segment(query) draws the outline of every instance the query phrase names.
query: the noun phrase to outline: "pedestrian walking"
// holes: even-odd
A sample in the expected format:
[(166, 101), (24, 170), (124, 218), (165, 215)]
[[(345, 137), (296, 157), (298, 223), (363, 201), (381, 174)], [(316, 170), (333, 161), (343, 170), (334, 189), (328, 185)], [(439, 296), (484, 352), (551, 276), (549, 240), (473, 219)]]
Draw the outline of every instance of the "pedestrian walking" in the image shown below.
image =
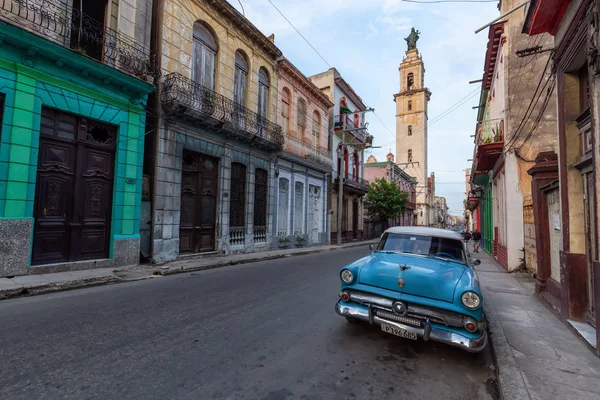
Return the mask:
[(471, 239), (471, 233), (469, 231), (465, 231), (463, 234), (463, 239), (467, 245), (468, 245)]
[(473, 245), (473, 251), (477, 254), (480, 246), (481, 236), (480, 232), (476, 230), (472, 233)]

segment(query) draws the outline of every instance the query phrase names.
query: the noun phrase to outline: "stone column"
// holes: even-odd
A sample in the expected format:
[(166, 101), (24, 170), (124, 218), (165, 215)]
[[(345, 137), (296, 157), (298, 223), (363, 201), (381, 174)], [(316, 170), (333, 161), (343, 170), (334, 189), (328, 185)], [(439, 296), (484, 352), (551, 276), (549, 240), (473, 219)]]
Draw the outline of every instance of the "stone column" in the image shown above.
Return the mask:
[(220, 161), (220, 183), (221, 201), (218, 213), (218, 219), (219, 227), (217, 233), (217, 249), (228, 255), (230, 251), (229, 246), (230, 215), (231, 165), (231, 149), (226, 146), (224, 154)]

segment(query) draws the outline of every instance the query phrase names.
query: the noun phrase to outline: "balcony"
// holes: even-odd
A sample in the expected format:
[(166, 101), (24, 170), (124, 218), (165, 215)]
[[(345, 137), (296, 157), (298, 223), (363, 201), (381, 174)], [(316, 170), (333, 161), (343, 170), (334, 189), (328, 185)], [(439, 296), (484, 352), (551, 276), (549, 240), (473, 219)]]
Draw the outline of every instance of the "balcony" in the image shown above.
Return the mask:
[[(343, 188), (345, 192), (361, 194), (367, 194), (369, 187), (369, 182), (363, 178), (355, 177), (346, 177), (343, 182), (344, 186)], [(335, 177), (335, 184), (339, 186), (339, 177)]]
[(368, 135), (367, 124), (359, 124), (353, 119), (355, 114), (343, 114), (334, 116), (334, 130), (345, 131), (351, 130), (347, 134), (351, 135), (363, 144), (369, 142), (369, 146), (372, 142), (372, 136)]
[(414, 201), (408, 201), (406, 204), (406, 209), (409, 210), (413, 210), (413, 212), (416, 208), (416, 202)]
[(488, 120), (479, 122), (476, 137), (477, 148), (476, 149), (476, 175), (484, 174), (493, 169), (498, 159), (502, 154), (504, 149), (504, 119), (496, 119), (494, 120)]
[(235, 137), (240, 141), (254, 144), (270, 151), (282, 150), (284, 139), (281, 127), (247, 108), (216, 92), (177, 73), (171, 73), (164, 80), (161, 98), (164, 110), (167, 116), (188, 122), (193, 125), (208, 127)]
[(295, 137), (290, 136), (286, 136), (284, 149), (289, 152), (300, 156), (306, 159), (320, 164), (326, 167), (329, 172), (333, 165), (333, 156), (331, 152), (325, 151), (315, 147)]
[(130, 37), (107, 27), (101, 22), (58, 0), (0, 0), (0, 19), (33, 33), (84, 56), (100, 62), (106, 65), (143, 80), (148, 80), (156, 74), (156, 64), (148, 49)]

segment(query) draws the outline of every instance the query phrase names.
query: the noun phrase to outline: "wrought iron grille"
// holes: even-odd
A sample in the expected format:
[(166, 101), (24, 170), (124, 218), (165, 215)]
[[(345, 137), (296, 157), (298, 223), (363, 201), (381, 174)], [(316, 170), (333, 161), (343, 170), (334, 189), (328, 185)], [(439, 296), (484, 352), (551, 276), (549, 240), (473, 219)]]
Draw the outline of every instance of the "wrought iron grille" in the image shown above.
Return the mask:
[(62, 46), (70, 49), (134, 76), (143, 79), (149, 76), (153, 76), (157, 73), (155, 59), (151, 56), (150, 49), (130, 37), (107, 27), (101, 22), (70, 6), (59, 0), (0, 0), (0, 17), (10, 23), (38, 34)]
[(270, 150), (280, 150), (284, 143), (284, 137), (281, 126), (274, 123), (243, 106), (236, 103), (232, 100), (196, 82), (177, 73), (171, 73), (164, 79), (162, 94), (162, 100), (165, 111), (168, 115), (177, 117), (188, 116), (196, 123), (212, 125), (236, 136), (242, 140), (255, 141)]
[(267, 202), (268, 180), (268, 174), (266, 170), (262, 169), (256, 169), (255, 174), (255, 190), (254, 213), (254, 227), (265, 227), (267, 218)]
[(235, 227), (245, 227), (245, 207), (246, 185), (246, 166), (240, 163), (232, 163), (231, 168), (231, 197), (230, 226)]

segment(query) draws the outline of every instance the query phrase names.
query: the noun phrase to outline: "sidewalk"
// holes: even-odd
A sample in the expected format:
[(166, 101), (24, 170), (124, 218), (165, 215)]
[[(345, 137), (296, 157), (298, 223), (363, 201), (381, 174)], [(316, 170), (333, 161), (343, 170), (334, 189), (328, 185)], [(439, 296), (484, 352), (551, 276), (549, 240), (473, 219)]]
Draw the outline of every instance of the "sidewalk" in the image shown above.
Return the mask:
[(39, 294), (97, 285), (148, 279), (160, 276), (215, 268), (232, 265), (322, 252), (376, 244), (377, 240), (347, 243), (340, 246), (335, 245), (325, 246), (274, 250), (254, 253), (223, 256), (216, 255), (189, 257), (163, 265), (137, 265), (118, 269), (106, 268), (64, 272), (59, 273), (26, 275), (9, 278), (0, 278), (0, 300), (21, 296)]
[(502, 398), (507, 400), (534, 399), (546, 400), (555, 399), (598, 399), (600, 391), (600, 359), (591, 352), (583, 341), (568, 329), (534, 294), (534, 280), (528, 274), (520, 273), (507, 274), (489, 255), (483, 252), (475, 254), (483, 262), (476, 267), (484, 297), (484, 305), (488, 319), (491, 341), (498, 368), (498, 381)]

